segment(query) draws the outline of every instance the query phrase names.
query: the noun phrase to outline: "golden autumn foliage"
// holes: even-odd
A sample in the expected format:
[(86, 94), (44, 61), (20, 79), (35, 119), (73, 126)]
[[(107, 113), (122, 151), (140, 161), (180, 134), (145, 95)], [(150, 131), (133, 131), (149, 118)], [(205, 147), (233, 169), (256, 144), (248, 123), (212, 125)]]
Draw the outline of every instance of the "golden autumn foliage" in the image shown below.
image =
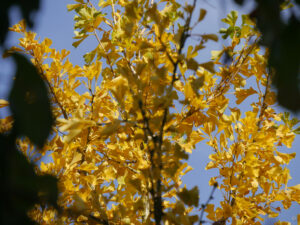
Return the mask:
[[(237, 25), (237, 13), (233, 12), (222, 21), (228, 24), (221, 32), (230, 39), (230, 44), (219, 51), (213, 51), (211, 61), (198, 61), (197, 55), (209, 41), (219, 41), (216, 34), (198, 34), (195, 26), (205, 18), (206, 10), (195, 11), (196, 0), (191, 4), (180, 4), (174, 0), (163, 1), (135, 0), (131, 1), (117, 0), (99, 1), (98, 5), (82, 0), (75, 0), (74, 4), (67, 6), (69, 11), (75, 10), (75, 34), (73, 46), (77, 47), (88, 37), (95, 37), (95, 49), (84, 55), (86, 64), (82, 67), (72, 64), (68, 58), (69, 50), (58, 51), (52, 48), (50, 39), (39, 40), (33, 32), (27, 30), (23, 20), (10, 29), (20, 34), (19, 45), (8, 50), (27, 54), (48, 86), (51, 97), (53, 113), (56, 119), (51, 135), (43, 150), (43, 154), (49, 154), (53, 161), (36, 166), (37, 173), (55, 175), (59, 180), (59, 194), (58, 204), (61, 210), (38, 205), (29, 213), (32, 219), (41, 224), (201, 224), (212, 220), (217, 224), (262, 224), (265, 216), (276, 217), (282, 208), (288, 209), (294, 201), (300, 203), (300, 185), (288, 186), (290, 175), (287, 166), (296, 153), (286, 153), (280, 146), (291, 147), (296, 133), (298, 120), (289, 118), (288, 114), (279, 114), (273, 107), (276, 103), (276, 95), (271, 89), (272, 69), (267, 66), (267, 51), (261, 50), (259, 44), (260, 36), (253, 21), (242, 15), (242, 25)], [(219, 170), (218, 176), (211, 178), (209, 185), (224, 193), (221, 203), (211, 201), (204, 205), (200, 204), (198, 186), (188, 190), (180, 179), (193, 168), (186, 161), (198, 143), (204, 141), (213, 150), (206, 168)], [(30, 159), (34, 158), (34, 148), (27, 139), (19, 140), (19, 149)], [(8, 131), (12, 123), (11, 118), (1, 119), (1, 132)], [(246, 103), (250, 111), (243, 112), (239, 106)], [(0, 100), (0, 107), (8, 106), (8, 101)], [(189, 37), (197, 36), (197, 41), (190, 42)], [(276, 202), (282, 206), (272, 207)], [(289, 224), (284, 221), (275, 224)], [(223, 57), (231, 59), (224, 62)]]

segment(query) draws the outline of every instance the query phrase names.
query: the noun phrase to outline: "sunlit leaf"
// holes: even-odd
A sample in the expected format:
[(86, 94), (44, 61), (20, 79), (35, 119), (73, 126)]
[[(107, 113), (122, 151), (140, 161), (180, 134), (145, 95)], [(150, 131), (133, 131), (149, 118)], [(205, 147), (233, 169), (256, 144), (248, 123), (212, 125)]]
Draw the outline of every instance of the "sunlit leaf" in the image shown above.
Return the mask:
[(241, 104), (245, 99), (251, 95), (256, 94), (254, 93), (258, 93), (251, 87), (248, 89), (236, 89), (236, 90), (235, 94), (237, 99), (236, 102), (237, 104)]
[(8, 101), (4, 100), (5, 99), (0, 99), (0, 108), (1, 108), (5, 107), (9, 105)]

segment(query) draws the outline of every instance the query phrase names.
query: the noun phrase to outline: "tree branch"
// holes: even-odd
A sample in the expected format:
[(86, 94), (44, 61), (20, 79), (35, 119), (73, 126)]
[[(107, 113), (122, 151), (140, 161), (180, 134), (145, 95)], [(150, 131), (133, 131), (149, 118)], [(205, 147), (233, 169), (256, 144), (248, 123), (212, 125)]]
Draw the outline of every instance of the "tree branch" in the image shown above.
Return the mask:
[(203, 220), (204, 212), (209, 203), (213, 198), (213, 195), (218, 185), (219, 184), (215, 183), (211, 192), (208, 199), (207, 199), (206, 203), (201, 205), (202, 209), (201, 207), (201, 212), (200, 216), (199, 225), (201, 225), (206, 222)]

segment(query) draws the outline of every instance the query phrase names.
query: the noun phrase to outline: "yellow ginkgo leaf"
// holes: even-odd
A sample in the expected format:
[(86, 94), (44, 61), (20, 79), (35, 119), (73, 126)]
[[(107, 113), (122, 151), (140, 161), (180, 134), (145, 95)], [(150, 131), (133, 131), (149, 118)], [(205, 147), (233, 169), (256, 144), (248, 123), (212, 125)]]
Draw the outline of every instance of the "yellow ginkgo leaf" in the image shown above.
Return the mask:
[(63, 132), (67, 131), (69, 132), (64, 138), (64, 142), (69, 143), (85, 129), (89, 127), (93, 126), (96, 124), (95, 121), (81, 119), (75, 118), (73, 118), (68, 120), (62, 119), (57, 120), (63, 125), (60, 126), (60, 130)]
[(194, 96), (194, 92), (192, 86), (190, 82), (189, 83), (188, 81), (184, 87), (184, 94), (186, 98), (187, 99), (191, 100)]
[(236, 88), (235, 95), (237, 99), (236, 102), (236, 104), (241, 104), (247, 97), (256, 93), (258, 92), (256, 91), (251, 87), (248, 89), (246, 89)]
[(91, 163), (87, 163), (86, 161), (78, 167), (77, 166), (77, 170), (81, 170), (89, 172), (95, 170), (99, 169), (98, 168), (97, 166)]
[(3, 99), (0, 99), (0, 108), (1, 108), (5, 107), (9, 105), (9, 102)]
[[(300, 191), (300, 184), (297, 184), (297, 185), (289, 187), (289, 189)], [(299, 191), (299, 193), (300, 193), (300, 192)]]

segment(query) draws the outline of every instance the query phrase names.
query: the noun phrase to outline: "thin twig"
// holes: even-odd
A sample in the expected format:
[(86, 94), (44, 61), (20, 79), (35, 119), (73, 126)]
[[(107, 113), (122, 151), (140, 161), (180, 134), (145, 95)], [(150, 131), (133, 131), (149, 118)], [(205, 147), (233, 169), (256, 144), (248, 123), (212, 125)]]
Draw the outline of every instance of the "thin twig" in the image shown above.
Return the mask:
[(91, 6), (96, 9), (96, 8), (90, 0), (87, 0), (87, 3), (91, 5), (89, 6)]
[(203, 220), (204, 212), (209, 203), (213, 198), (213, 195), (218, 185), (219, 184), (215, 183), (211, 192), (208, 199), (207, 199), (206, 203), (201, 205), (202, 209), (201, 207), (201, 211), (199, 225), (203, 225), (201, 224), (206, 222)]
[(108, 53), (105, 49), (99, 37), (98, 38), (98, 33), (97, 35), (95, 28), (93, 32), (100, 46), (104, 52), (105, 54), (105, 58), (106, 58), (111, 71), (115, 78), (116, 76), (116, 75), (112, 66), (112, 64), (110, 58), (108, 57)]
[(105, 153), (101, 152), (100, 152), (107, 160), (111, 161), (120, 165), (128, 169), (134, 173), (138, 174), (141, 173), (137, 170), (127, 165), (122, 164), (124, 163), (129, 164), (138, 162), (136, 160), (121, 162), (112, 158)]
[[(85, 146), (84, 150), (82, 150), (82, 157), (81, 162), (82, 164), (85, 160), (85, 152), (87, 151), (88, 145), (90, 142), (91, 141), (90, 137), (91, 129), (93, 128), (89, 127), (88, 128), (87, 136), (86, 147)], [(92, 91), (90, 87), (89, 90), (92, 96), (92, 98), (90, 102), (91, 106), (91, 120), (93, 120), (93, 110), (94, 110), (93, 106), (95, 95)]]
[[(150, 130), (149, 120), (144, 109), (144, 105), (141, 99), (138, 100), (138, 105), (140, 110), (142, 114), (143, 119), (145, 127), (145, 128), (153, 140), (154, 136), (154, 135), (151, 129)], [(132, 76), (136, 78), (137, 76), (136, 72), (130, 61), (127, 58), (126, 52), (125, 50), (123, 51), (124, 57), (127, 63), (129, 68), (132, 75)], [(132, 89), (130, 87), (130, 91), (133, 97), (134, 97), (134, 93)]]
[(271, 78), (270, 71), (267, 75), (267, 81), (265, 91), (263, 96), (263, 100), (261, 106), (260, 114), (259, 116), (259, 120), (257, 124), (258, 129), (260, 129), (261, 124), (263, 119), (263, 114), (264, 116), (265, 111), (268, 106), (266, 103), (266, 98), (269, 91), (269, 89)]
[[(69, 209), (64, 209), (60, 207), (58, 209), (59, 216), (60, 215), (66, 214), (71, 217), (76, 218), (81, 215), (83, 214), (76, 211)], [(86, 218), (87, 216), (88, 218), (88, 219), (93, 221), (97, 223), (97, 224), (106, 225), (110, 225), (110, 223), (108, 219), (98, 218), (91, 214), (86, 215), (85, 213)]]
[[(160, 225), (162, 219), (163, 213), (162, 199), (161, 180), (161, 170), (163, 169), (162, 160), (162, 150), (164, 131), (164, 127), (167, 121), (167, 116), (169, 113), (169, 109), (167, 105), (164, 110), (162, 122), (158, 138), (158, 144), (159, 144), (158, 148), (156, 152), (158, 161), (159, 177), (156, 181), (156, 189), (154, 193), (152, 193), (152, 197), (154, 198), (154, 213), (155, 221), (156, 225)], [(181, 35), (179, 48), (177, 52), (178, 57), (175, 62), (169, 54), (166, 47), (165, 46), (161, 39), (161, 37), (159, 37), (160, 43), (164, 46), (167, 56), (173, 65), (174, 69), (173, 67), (172, 79), (171, 83), (167, 90), (167, 94), (171, 92), (173, 88), (174, 84), (176, 80), (176, 76), (179, 62), (180, 62), (179, 56), (180, 56), (185, 44), (187, 39), (189, 36), (187, 33), (190, 28), (190, 25), (192, 17), (196, 4), (196, 0), (194, 0), (192, 5), (193, 9), (192, 11), (189, 15), (186, 21), (182, 35)], [(153, 163), (151, 161), (152, 165), (152, 168), (155, 169), (158, 167)]]
[(115, 0), (112, 0), (111, 7), (112, 7), (113, 17), (114, 24), (117, 24), (115, 12), (114, 1)]
[[(206, 101), (206, 104), (208, 104), (218, 97), (224, 94), (224, 90), (230, 85), (230, 83), (240, 71), (241, 67), (247, 59), (258, 42), (258, 39), (256, 39), (247, 53), (243, 58), (242, 56), (245, 49), (242, 49), (242, 51), (238, 59), (234, 65), (233, 66), (237, 68), (235, 72), (229, 75), (218, 84), (218, 85), (210, 96)], [(193, 106), (183, 117), (181, 120), (181, 122), (185, 120), (189, 117), (193, 115), (195, 113), (199, 111), (199, 109), (195, 109)], [(248, 41), (249, 41), (251, 37), (250, 37)]]

